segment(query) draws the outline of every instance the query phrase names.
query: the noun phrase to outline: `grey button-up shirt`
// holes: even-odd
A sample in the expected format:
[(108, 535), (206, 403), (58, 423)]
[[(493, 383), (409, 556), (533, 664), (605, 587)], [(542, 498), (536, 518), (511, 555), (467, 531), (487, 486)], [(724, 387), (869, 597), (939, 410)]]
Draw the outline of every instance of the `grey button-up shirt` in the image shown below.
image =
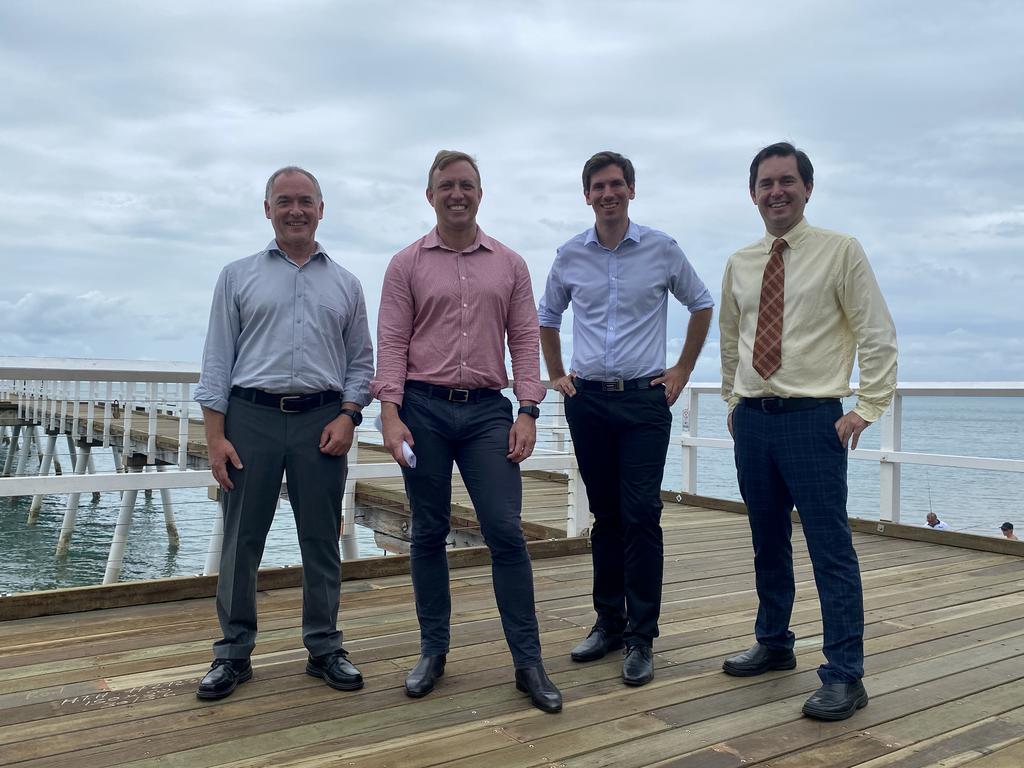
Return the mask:
[(330, 390), (341, 392), (343, 400), (368, 405), (371, 399), (368, 386), (374, 372), (372, 344), (361, 285), (355, 276), (329, 258), (318, 243), (315, 254), (300, 268), (272, 242), (263, 251), (228, 264), (221, 272), (214, 293), (199, 382), (193, 399), (200, 405), (226, 414), (231, 386), (256, 388), (273, 393), (306, 393)]

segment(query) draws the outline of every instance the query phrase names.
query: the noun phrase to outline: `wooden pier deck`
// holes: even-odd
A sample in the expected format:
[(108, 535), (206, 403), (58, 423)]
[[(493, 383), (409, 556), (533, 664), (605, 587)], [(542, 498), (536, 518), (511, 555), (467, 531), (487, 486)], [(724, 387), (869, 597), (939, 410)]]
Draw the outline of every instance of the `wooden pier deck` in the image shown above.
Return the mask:
[(543, 715), (515, 690), (486, 566), (453, 568), (453, 645), (446, 674), (435, 691), (420, 701), (405, 697), (401, 684), (417, 653), (417, 630), (409, 577), (403, 573), (344, 582), (341, 607), (346, 646), (367, 680), (364, 690), (342, 694), (303, 673), (305, 655), (299, 638), (300, 594), (295, 588), (260, 593), (260, 641), (253, 659), (256, 675), (226, 700), (207, 704), (196, 700), (193, 689), (209, 663), (210, 644), (218, 635), (212, 598), (0, 622), (0, 765), (96, 768), (111, 766), (232, 766), (343, 766), (357, 768), (456, 766), (467, 768), (697, 766), (720, 768), (760, 765), (781, 768), (971, 765), (975, 768), (1020, 768), (1024, 760), (1024, 558), (857, 532), (865, 587), (868, 705), (847, 722), (828, 724), (800, 718), (800, 704), (818, 684), (814, 669), (821, 660), (820, 617), (805, 546), (795, 529), (798, 594), (793, 619), (799, 663), (796, 670), (740, 680), (720, 673), (721, 658), (749, 646), (756, 601), (746, 520), (731, 512), (668, 504), (665, 511), (666, 565), (661, 637), (656, 641), (656, 675), (652, 684), (634, 690), (621, 684), (619, 655), (589, 664), (574, 664), (567, 654), (592, 621), (588, 554), (534, 560), (537, 607), (547, 668), (565, 695), (562, 714)]

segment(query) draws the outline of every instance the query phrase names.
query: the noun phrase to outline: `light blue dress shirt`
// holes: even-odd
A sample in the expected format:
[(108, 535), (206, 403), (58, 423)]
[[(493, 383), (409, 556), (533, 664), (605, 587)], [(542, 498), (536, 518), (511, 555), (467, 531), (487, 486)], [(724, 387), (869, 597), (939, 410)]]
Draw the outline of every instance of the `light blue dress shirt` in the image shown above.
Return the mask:
[(354, 275), (330, 259), (321, 246), (301, 268), (271, 242), (264, 250), (224, 266), (215, 288), (200, 377), (194, 398), (200, 405), (226, 414), (231, 386), (255, 388), (274, 393), (295, 394), (333, 390), (342, 393), (343, 400), (366, 406), (371, 401), (369, 384), (374, 372), (372, 344), (361, 285)]
[(581, 378), (595, 380), (633, 379), (661, 374), (666, 368), (667, 318), (668, 296), (672, 295), (692, 313), (715, 306), (711, 295), (675, 241), (663, 232), (631, 222), (623, 239), (613, 250), (601, 245), (594, 227), (576, 236), (558, 249), (538, 310), (539, 323), (543, 327), (560, 328), (562, 315), (571, 302), (573, 311), (573, 351), (571, 368)]

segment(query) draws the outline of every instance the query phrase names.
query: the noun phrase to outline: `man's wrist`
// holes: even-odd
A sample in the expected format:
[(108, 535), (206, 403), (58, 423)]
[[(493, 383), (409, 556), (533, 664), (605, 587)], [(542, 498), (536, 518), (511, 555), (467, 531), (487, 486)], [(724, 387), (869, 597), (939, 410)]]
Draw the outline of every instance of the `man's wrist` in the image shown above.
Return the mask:
[(524, 415), (536, 420), (540, 415), (540, 410), (537, 405), (528, 401), (523, 401), (527, 403), (521, 405), (518, 410), (518, 415)]

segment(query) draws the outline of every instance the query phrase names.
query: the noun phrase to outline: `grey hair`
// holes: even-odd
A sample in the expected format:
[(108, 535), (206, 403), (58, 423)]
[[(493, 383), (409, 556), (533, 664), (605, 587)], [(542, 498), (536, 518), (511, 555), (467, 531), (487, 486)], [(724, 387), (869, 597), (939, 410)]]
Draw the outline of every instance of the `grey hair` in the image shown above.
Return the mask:
[(266, 185), (265, 194), (265, 200), (269, 201), (273, 184), (279, 176), (290, 173), (299, 173), (307, 177), (313, 183), (318, 199), (322, 201), (323, 198), (321, 188), (318, 181), (312, 173), (298, 166), (286, 166), (275, 171), (269, 178)]

